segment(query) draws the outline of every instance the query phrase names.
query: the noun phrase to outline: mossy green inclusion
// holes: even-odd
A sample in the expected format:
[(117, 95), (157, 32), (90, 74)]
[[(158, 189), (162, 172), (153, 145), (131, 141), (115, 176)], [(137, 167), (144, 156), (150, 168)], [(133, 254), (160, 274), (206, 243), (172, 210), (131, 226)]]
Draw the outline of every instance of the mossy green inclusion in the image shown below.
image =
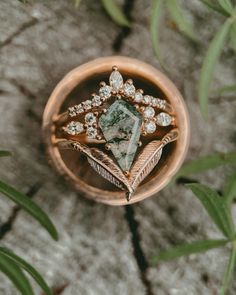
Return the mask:
[(116, 100), (108, 109), (106, 113), (102, 115), (99, 119), (99, 125), (107, 142), (110, 146), (113, 154), (119, 165), (123, 171), (128, 171), (132, 164), (136, 153), (141, 132), (142, 118), (141, 114), (135, 109), (135, 107), (123, 100)]

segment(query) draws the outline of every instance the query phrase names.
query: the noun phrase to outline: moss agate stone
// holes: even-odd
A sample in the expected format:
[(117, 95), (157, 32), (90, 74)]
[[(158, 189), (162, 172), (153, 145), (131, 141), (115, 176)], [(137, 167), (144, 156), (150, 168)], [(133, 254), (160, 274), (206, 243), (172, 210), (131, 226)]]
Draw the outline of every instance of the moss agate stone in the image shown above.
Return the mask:
[(99, 121), (99, 125), (107, 142), (110, 146), (113, 154), (119, 165), (123, 171), (128, 171), (130, 168), (133, 162), (137, 148), (139, 139), (140, 137), (142, 121), (142, 117), (140, 113), (136, 111), (135, 107), (123, 100), (116, 100), (108, 109), (106, 113), (100, 116)]

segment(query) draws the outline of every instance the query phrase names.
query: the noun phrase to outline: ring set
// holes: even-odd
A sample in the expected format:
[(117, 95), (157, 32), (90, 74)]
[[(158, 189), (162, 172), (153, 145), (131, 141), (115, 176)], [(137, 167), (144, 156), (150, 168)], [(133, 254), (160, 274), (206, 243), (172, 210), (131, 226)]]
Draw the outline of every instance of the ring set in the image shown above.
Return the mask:
[[(110, 58), (106, 66), (106, 78), (107, 82), (100, 82), (99, 87), (96, 92), (91, 95), (90, 99), (77, 99), (78, 103), (70, 105), (65, 112), (60, 112), (60, 107), (55, 115), (50, 114), (50, 120), (54, 130), (50, 142), (57, 150), (57, 154), (64, 150), (73, 150), (86, 157), (88, 162), (94, 171), (119, 189), (125, 191), (126, 202), (133, 200), (141, 184), (145, 183), (148, 176), (159, 171), (157, 167), (159, 162), (165, 163), (165, 159), (168, 155), (167, 151), (162, 157), (164, 147), (173, 142), (177, 142), (182, 135), (181, 123), (176, 112), (179, 104), (173, 105), (171, 101), (172, 97), (160, 96), (153, 93), (148, 93), (148, 86), (144, 91), (142, 87), (136, 87), (135, 75), (130, 75), (124, 58)], [(75, 174), (70, 174), (76, 184), (80, 181)], [(111, 192), (111, 199), (115, 196), (115, 192)], [(112, 71), (108, 74), (108, 64)], [(62, 92), (65, 100), (65, 88)], [(119, 204), (126, 204), (123, 199)], [(76, 87), (75, 80), (72, 87)], [(133, 71), (138, 73), (138, 68)], [(159, 167), (161, 171), (165, 167)], [(117, 59), (117, 66), (114, 65)], [(65, 169), (61, 164), (60, 168)], [(139, 68), (142, 73), (143, 68)], [(137, 60), (134, 65), (137, 66)]]

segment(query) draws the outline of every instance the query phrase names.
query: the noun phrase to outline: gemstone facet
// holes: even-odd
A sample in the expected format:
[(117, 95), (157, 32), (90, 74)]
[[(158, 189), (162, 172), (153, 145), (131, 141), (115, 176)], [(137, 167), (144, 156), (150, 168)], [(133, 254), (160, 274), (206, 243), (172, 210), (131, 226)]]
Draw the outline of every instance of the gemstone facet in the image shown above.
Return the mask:
[(159, 113), (156, 117), (156, 119), (157, 125), (162, 126), (169, 126), (171, 124), (172, 118), (170, 115), (164, 112)]
[(96, 123), (96, 117), (93, 113), (89, 112), (91, 113), (87, 113), (85, 116), (85, 123), (89, 125), (94, 125), (92, 124)]
[(124, 94), (127, 96), (133, 96), (135, 93), (135, 87), (134, 85), (127, 82), (124, 84)]
[(154, 121), (148, 121), (150, 122), (146, 122), (144, 125), (144, 129), (146, 133), (147, 132), (149, 134), (154, 133), (156, 130), (156, 125)]
[(102, 98), (107, 99), (111, 96), (111, 94), (112, 88), (108, 85), (104, 86), (103, 86), (99, 89), (99, 93)]
[(134, 101), (138, 103), (141, 103), (143, 98), (143, 96), (141, 92), (137, 91), (134, 96)]
[(123, 78), (120, 73), (119, 71), (115, 70), (111, 73), (109, 80), (110, 84), (110, 86), (116, 91), (118, 91), (123, 85)]
[(113, 154), (122, 170), (125, 171), (129, 170), (132, 164), (138, 146), (138, 142), (140, 137), (142, 121), (142, 117), (140, 113), (136, 111), (135, 107), (123, 100), (116, 100), (99, 119), (99, 126), (101, 129), (106, 140), (110, 147)]
[(97, 135), (97, 129), (93, 127), (88, 127), (86, 133), (87, 136), (92, 139), (95, 139)]
[(74, 121), (72, 121), (66, 126), (66, 130), (65, 130), (68, 134), (72, 135), (76, 135), (81, 133), (82, 131), (83, 133), (84, 128), (82, 123)]
[(155, 113), (155, 111), (151, 106), (150, 108), (149, 106), (145, 108), (143, 112), (144, 117), (146, 118), (150, 118), (154, 117)]

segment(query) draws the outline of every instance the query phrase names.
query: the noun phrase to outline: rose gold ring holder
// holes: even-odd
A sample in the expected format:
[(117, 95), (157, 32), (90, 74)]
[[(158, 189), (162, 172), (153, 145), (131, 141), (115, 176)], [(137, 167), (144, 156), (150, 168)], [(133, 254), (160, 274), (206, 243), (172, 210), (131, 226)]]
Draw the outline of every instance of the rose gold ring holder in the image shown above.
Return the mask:
[(60, 175), (69, 181), (75, 189), (85, 196), (96, 201), (112, 205), (124, 205), (140, 201), (155, 194), (167, 185), (183, 163), (188, 148), (190, 131), (188, 113), (183, 98), (173, 83), (161, 72), (149, 65), (138, 60), (119, 56), (100, 58), (82, 65), (69, 72), (58, 84), (51, 95), (46, 105), (43, 117), (43, 135), (50, 162)]

